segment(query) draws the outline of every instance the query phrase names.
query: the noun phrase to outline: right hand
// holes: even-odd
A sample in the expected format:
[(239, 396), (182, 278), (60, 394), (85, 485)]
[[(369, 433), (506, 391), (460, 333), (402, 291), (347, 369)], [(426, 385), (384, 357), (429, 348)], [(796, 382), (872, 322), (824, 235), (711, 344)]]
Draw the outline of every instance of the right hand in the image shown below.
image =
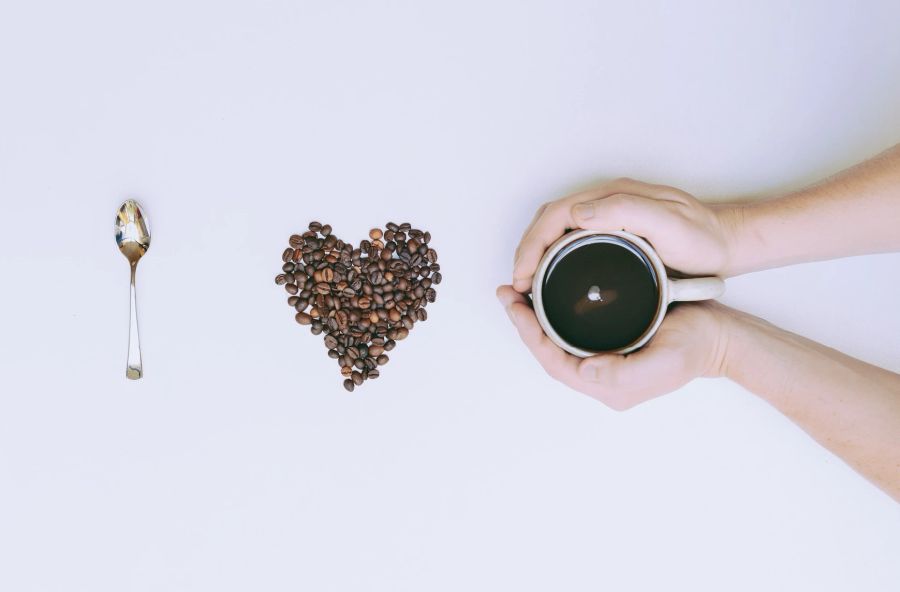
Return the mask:
[(582, 359), (569, 354), (560, 348), (545, 335), (526, 296), (516, 291), (510, 286), (500, 286), (497, 291), (497, 296), (517, 330), (522, 340), (547, 373), (553, 378), (578, 391), (593, 397), (615, 410), (625, 410), (653, 398), (674, 391), (699, 376), (717, 377), (722, 375), (727, 365), (728, 345), (735, 311), (715, 302), (680, 303), (672, 307), (654, 338), (643, 348), (627, 355), (604, 353)]
[(705, 205), (689, 194), (673, 187), (648, 184), (625, 178), (541, 206), (525, 233), (517, 250), (513, 273), (513, 287), (522, 294), (530, 290), (534, 272), (546, 249), (569, 229), (626, 230), (648, 240), (668, 267), (692, 275), (728, 275), (734, 210)]

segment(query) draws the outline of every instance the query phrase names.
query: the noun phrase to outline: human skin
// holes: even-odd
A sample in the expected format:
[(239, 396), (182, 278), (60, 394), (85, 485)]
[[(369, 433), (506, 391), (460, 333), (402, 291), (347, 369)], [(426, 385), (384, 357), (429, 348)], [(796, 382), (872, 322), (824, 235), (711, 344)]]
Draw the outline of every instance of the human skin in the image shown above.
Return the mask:
[(689, 303), (673, 305), (653, 341), (632, 355), (601, 354), (582, 359), (564, 352), (543, 333), (527, 298), (534, 272), (545, 249), (568, 229), (627, 230), (649, 239), (667, 266), (689, 274), (716, 274), (725, 277), (778, 266), (839, 257), (900, 250), (900, 144), (874, 158), (811, 187), (771, 200), (748, 204), (706, 205), (676, 188), (623, 179), (546, 204), (538, 211), (517, 249), (512, 285), (498, 288), (497, 295), (527, 347), (550, 376), (620, 411), (679, 388), (697, 377), (727, 377), (764, 399), (863, 475), (900, 502), (900, 375), (855, 359), (716, 302)]

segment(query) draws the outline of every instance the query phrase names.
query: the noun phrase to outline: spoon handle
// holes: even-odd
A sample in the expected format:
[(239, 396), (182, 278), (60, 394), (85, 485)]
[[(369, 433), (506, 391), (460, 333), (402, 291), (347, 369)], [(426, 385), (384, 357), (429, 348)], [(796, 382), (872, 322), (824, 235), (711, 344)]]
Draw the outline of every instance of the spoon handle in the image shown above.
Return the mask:
[(142, 378), (143, 373), (137, 315), (136, 292), (135, 282), (136, 272), (136, 263), (130, 266), (131, 271), (130, 284), (130, 321), (129, 338), (128, 355), (126, 375), (128, 379), (136, 380)]

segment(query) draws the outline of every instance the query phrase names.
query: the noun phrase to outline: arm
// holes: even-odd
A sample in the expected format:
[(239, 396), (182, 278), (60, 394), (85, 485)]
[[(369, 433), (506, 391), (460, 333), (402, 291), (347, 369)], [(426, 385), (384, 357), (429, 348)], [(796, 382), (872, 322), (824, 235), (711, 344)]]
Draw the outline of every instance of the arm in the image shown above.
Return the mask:
[(726, 323), (727, 344), (720, 372), (768, 402), (857, 471), (900, 502), (900, 375), (881, 369), (799, 336), (779, 329), (757, 318), (730, 310)]
[(874, 253), (900, 250), (900, 144), (871, 159), (810, 187), (777, 199), (750, 204), (719, 207), (717, 212), (733, 230), (733, 238), (729, 241), (731, 253), (723, 274), (732, 276), (752, 271), (803, 262)]
[(581, 360), (566, 353), (545, 336), (525, 296), (508, 286), (501, 286), (496, 293), (526, 346), (550, 376), (616, 410), (624, 410), (675, 390), (698, 377), (727, 377), (767, 401), (824, 446), (900, 502), (900, 375), (876, 367), (714, 302), (678, 304), (670, 311), (654, 339), (642, 349), (628, 355), (602, 354)]
[(513, 272), (513, 287), (523, 294), (529, 290), (533, 273), (545, 249), (569, 228), (608, 230), (625, 229), (649, 240), (667, 265), (682, 272), (698, 275), (714, 274), (728, 277), (752, 271), (795, 263), (862, 254), (900, 250), (900, 144), (877, 156), (817, 185), (773, 200), (750, 204), (707, 205), (677, 188), (644, 183), (630, 179), (618, 179), (588, 191), (575, 194), (544, 205), (526, 230), (517, 251)]

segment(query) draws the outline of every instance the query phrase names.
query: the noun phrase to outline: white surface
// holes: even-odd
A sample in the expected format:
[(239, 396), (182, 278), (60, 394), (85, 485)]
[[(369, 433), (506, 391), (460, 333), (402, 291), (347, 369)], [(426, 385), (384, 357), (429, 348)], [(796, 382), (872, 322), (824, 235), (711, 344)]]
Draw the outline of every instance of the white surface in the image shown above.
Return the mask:
[[(240, 590), (897, 590), (900, 582), (900, 508), (758, 399), (723, 381), (697, 381), (680, 392), (620, 415), (549, 380), (529, 357), (494, 300), (493, 287), (508, 278), (514, 244), (538, 204), (595, 178), (625, 175), (678, 185), (708, 200), (777, 194), (867, 157), (900, 139), (900, 3), (768, 2), (730, 6), (715, 2), (232, 3), (4, 2), (0, 8), (0, 304), (0, 589), (9, 591)], [(272, 283), (287, 236), (313, 218), (330, 222), (341, 237), (356, 238), (374, 223), (405, 218), (432, 231), (446, 275), (429, 320), (396, 349), (381, 379), (348, 396), (321, 344), (294, 323), (283, 292)], [(732, 280), (725, 301), (874, 363), (900, 371), (898, 254), (803, 266)], [(126, 383), (127, 267), (112, 240), (114, 210), (127, 195), (143, 200), (153, 225), (153, 244), (137, 278), (146, 379)]]

